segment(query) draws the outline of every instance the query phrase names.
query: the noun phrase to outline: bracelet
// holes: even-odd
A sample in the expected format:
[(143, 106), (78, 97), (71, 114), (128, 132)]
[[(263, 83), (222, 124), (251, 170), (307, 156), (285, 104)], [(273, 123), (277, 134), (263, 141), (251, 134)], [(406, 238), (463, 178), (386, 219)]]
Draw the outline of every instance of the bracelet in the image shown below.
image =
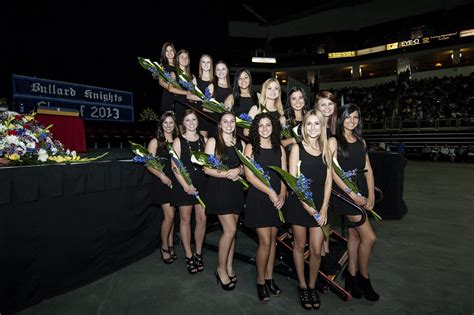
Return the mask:
[(344, 187), (344, 192), (349, 195), (352, 191), (352, 189), (348, 187), (346, 187), (345, 189)]

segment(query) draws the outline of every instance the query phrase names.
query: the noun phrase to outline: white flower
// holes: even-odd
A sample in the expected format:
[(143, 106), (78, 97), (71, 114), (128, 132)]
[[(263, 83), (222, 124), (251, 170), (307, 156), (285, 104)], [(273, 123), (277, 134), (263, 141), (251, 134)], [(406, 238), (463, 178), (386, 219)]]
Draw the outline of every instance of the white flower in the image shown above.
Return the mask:
[(19, 141), (18, 137), (14, 135), (8, 135), (6, 138), (7, 143), (9, 144), (13, 144), (18, 145)]
[(72, 152), (71, 150), (71, 155), (72, 157), (76, 157), (77, 154), (75, 150), (73, 150)]
[(46, 150), (42, 149), (40, 149), (38, 153), (38, 160), (42, 162), (46, 162), (48, 158), (48, 154)]
[(1, 124), (0, 125), (0, 132), (2, 132), (7, 129), (5, 125)]
[(29, 148), (33, 149), (36, 148), (36, 143), (34, 142), (27, 142), (26, 147)]

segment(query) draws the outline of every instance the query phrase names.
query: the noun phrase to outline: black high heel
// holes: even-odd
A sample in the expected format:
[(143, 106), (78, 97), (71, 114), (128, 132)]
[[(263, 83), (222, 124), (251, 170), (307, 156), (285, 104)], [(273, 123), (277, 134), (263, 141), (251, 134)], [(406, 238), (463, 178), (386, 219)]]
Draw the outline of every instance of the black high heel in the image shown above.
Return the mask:
[(320, 308), (321, 303), (319, 295), (316, 289), (314, 288), (309, 288), (309, 294), (310, 296), (313, 309), (317, 310), (318, 309)]
[(301, 305), (304, 309), (309, 310), (312, 308), (312, 302), (310, 298), (309, 292), (307, 288), (301, 288), (298, 284), (297, 291)]
[(169, 251), (172, 259), (175, 260), (177, 259), (177, 256), (174, 249), (174, 246), (169, 246)]
[(378, 301), (380, 297), (378, 293), (374, 290), (371, 284), (370, 278), (366, 278), (358, 271), (356, 275), (356, 282), (358, 283), (361, 290), (365, 299), (366, 299), (373, 302)]
[(257, 282), (257, 287), (258, 297), (263, 304), (265, 304), (269, 302), (270, 300), (269, 292), (268, 292), (266, 284), (258, 284)]
[(199, 254), (195, 253), (194, 256), (195, 264), (197, 268), (198, 272), (200, 272), (204, 271), (204, 266), (202, 254)]
[(356, 278), (356, 277), (351, 275), (347, 268), (343, 271), (342, 277), (345, 281), (345, 290), (351, 293), (352, 297), (356, 299), (361, 299), (363, 296), (363, 294), (357, 283)]
[(233, 276), (229, 276), (229, 278), (235, 285), (237, 282), (237, 276), (235, 275)]
[[(172, 259), (171, 253), (169, 248), (167, 249), (160, 248), (161, 260), (166, 264), (172, 264), (174, 261), (173, 257)], [(166, 253), (170, 255), (170, 257), (165, 259), (163, 255), (163, 253)]]
[(231, 281), (229, 283), (225, 284), (224, 284), (220, 278), (219, 274), (218, 269), (216, 269), (215, 274), (217, 282), (217, 285), (221, 284), (219, 285), (221, 286), (223, 290), (228, 291), (234, 290), (235, 288), (235, 283)]
[(278, 287), (274, 281), (274, 279), (266, 279), (265, 281), (265, 285), (266, 285), (268, 290), (272, 295), (276, 296), (280, 294), (281, 293), (281, 289)]
[(196, 274), (198, 271), (196, 264), (195, 266), (195, 261), (193, 256), (189, 257), (185, 257), (185, 260), (187, 268), (189, 274)]

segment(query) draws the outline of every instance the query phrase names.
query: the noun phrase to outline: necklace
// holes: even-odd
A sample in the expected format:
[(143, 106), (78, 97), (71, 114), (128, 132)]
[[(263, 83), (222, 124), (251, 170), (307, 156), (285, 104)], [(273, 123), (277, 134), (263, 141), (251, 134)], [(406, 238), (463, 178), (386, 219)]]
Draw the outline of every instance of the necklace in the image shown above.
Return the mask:
[[(193, 150), (192, 149), (189, 140), (183, 136), (184, 140), (185, 139), (188, 146), (190, 158), (191, 158), (191, 151), (195, 151)], [(197, 142), (198, 144), (198, 151), (202, 152), (201, 147), (201, 140), (199, 136)], [(199, 167), (195, 165), (197, 164), (191, 163), (194, 170), (196, 171), (200, 168)], [(196, 142), (197, 141), (192, 141), (192, 142)]]

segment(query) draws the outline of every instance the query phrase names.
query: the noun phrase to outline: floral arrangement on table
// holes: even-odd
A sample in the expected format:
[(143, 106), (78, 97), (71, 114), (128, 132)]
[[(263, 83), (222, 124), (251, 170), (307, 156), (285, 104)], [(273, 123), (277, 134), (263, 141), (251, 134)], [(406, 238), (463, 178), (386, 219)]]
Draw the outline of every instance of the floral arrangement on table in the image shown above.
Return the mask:
[[(292, 175), (288, 172), (279, 167), (273, 166), (268, 167), (272, 169), (277, 172), (288, 187), (295, 193), (296, 197), (310, 207), (316, 210), (317, 212), (313, 217), (318, 223), (320, 220), (320, 214), (316, 207), (313, 199), (313, 195), (310, 189), (311, 180), (304, 176), (300, 171), (301, 160), (298, 164), (298, 173), (296, 177)], [(329, 235), (329, 230), (327, 225), (321, 226), (321, 228), (325, 239), (328, 239)]]
[[(222, 162), (216, 155), (211, 154), (207, 154), (203, 152), (197, 151), (191, 151), (191, 160), (193, 163), (219, 171), (228, 171), (229, 167)], [(240, 176), (239, 175), (238, 181), (243, 185), (244, 189), (248, 189), (249, 185), (247, 181)]]
[[(272, 189), (270, 181), (270, 176), (268, 172), (263, 169), (261, 165), (254, 160), (246, 156), (240, 151), (235, 147), (234, 148), (234, 149), (236, 153), (243, 165), (247, 167), (263, 184)], [(277, 209), (279, 218), (282, 223), (286, 223), (282, 212), (281, 209)]]
[(9, 111), (0, 114), (0, 165), (30, 165), (52, 163), (65, 163), (88, 162), (99, 159), (107, 154), (107, 152), (97, 157), (91, 158), (82, 158), (74, 151), (66, 150), (58, 140), (53, 140), (50, 129), (52, 125), (45, 128), (34, 119), (35, 113), (27, 114), (19, 114), (15, 112)]
[[(346, 171), (343, 170), (339, 164), (336, 158), (337, 157), (333, 157), (332, 165), (335, 172), (347, 186), (347, 187), (355, 193), (360, 196), (362, 196), (357, 186), (356, 181), (356, 177), (361, 174), (362, 174), (367, 171), (365, 170), (361, 170), (357, 169)], [(376, 213), (373, 209), (369, 210), (368, 210), (377, 221), (381, 221), (382, 219), (380, 215)]]
[(160, 118), (157, 113), (150, 108), (151, 107), (147, 107), (143, 109), (143, 110), (139, 115), (139, 121), (154, 121), (159, 122)]

